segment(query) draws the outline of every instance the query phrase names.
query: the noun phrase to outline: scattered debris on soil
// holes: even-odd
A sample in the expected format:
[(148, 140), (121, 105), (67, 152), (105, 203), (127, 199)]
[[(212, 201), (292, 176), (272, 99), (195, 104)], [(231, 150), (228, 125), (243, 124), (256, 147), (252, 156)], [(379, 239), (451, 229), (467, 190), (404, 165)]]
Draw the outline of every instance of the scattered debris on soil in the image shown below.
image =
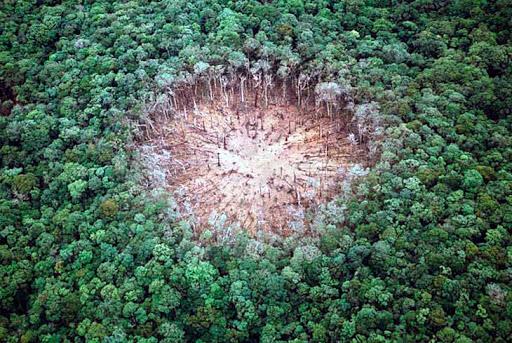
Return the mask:
[(265, 109), (250, 107), (226, 108), (218, 104), (206, 104), (178, 114), (159, 129), (160, 133), (148, 142), (156, 153), (167, 158), (159, 158), (155, 170), (165, 168), (167, 187), (173, 193), (181, 216), (192, 222), (197, 233), (211, 226), (217, 225), (219, 220), (225, 220), (224, 226), (238, 225), (253, 234), (261, 230), (287, 236), (298, 230), (307, 231), (307, 212), (314, 209), (320, 204), (332, 199), (337, 192), (337, 185), (350, 165), (358, 160), (357, 156), (361, 153), (356, 144), (351, 143), (341, 121), (315, 115), (301, 113), (294, 105), (270, 105)]

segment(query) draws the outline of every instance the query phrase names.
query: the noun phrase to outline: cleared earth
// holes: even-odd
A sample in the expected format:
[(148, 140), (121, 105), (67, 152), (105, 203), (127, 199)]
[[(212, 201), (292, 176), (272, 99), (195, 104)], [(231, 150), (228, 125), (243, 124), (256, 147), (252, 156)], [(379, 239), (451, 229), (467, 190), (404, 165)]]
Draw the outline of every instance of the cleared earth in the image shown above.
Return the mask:
[(201, 105), (192, 110), (180, 113), (166, 123), (158, 136), (153, 138), (150, 143), (159, 155), (167, 157), (156, 160), (154, 168), (166, 171), (166, 184), (176, 200), (180, 216), (189, 220), (199, 232), (210, 226), (238, 226), (252, 233), (262, 230), (288, 235), (297, 230), (307, 230), (308, 218), (307, 213), (315, 209), (317, 205), (330, 199), (337, 193), (337, 184), (344, 176), (344, 171), (358, 159), (359, 152), (356, 146), (349, 143), (341, 121), (312, 114), (302, 114), (295, 106), (271, 105), (264, 109), (249, 107), (229, 108), (219, 105)]

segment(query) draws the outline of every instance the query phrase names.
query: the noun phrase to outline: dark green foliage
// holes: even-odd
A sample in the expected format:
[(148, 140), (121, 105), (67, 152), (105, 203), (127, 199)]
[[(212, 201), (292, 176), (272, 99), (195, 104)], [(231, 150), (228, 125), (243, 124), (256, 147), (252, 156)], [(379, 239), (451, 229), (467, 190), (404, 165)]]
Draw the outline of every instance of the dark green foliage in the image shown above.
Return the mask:
[[(252, 1), (45, 1), (3, 1), (0, 11), (0, 341), (14, 342), (105, 341), (169, 342), (190, 341), (316, 341), (507, 342), (512, 338), (511, 238), (512, 216), (512, 91), (510, 1), (331, 1), (287, 0), (268, 2)], [(142, 100), (177, 84), (207, 77), (216, 66), (230, 76), (261, 68), (284, 79), (296, 80), (302, 75), (318, 81), (337, 82), (353, 89), (356, 104), (378, 103), (385, 130), (378, 160), (368, 176), (354, 184), (344, 212), (319, 230), (321, 237), (284, 239), (269, 244), (240, 236), (229, 245), (204, 246), (194, 241), (189, 224), (175, 221), (166, 196), (156, 198), (138, 186), (138, 174), (129, 145), (133, 135), (127, 119), (137, 119)]]

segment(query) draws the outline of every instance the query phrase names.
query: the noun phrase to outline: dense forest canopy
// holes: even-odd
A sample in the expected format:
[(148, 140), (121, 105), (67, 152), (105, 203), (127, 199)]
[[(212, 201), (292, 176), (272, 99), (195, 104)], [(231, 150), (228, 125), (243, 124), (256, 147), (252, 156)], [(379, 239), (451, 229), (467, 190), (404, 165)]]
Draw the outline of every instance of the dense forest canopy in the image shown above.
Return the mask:
[[(0, 341), (13, 342), (128, 342), (346, 341), (467, 342), (504, 342), (512, 340), (512, 129), (511, 0), (322, 1), (298, 0), (127, 1), (3, 0), (0, 7)], [(341, 97), (353, 105), (348, 121), (361, 133), (376, 161), (368, 174), (339, 191), (338, 199), (325, 206), (323, 219), (317, 223), (318, 236), (257, 238), (242, 234), (226, 244), (196, 240), (187, 221), (179, 221), (170, 209), (173, 199), (164, 190), (143, 188), (137, 146), (138, 124), (147, 122), (145, 105), (167, 93), (192, 92), (196, 84), (207, 97), (212, 79), (229, 89), (243, 84), (260, 89), (289, 86), (298, 105), (313, 97), (330, 111)], [(379, 130), (375, 134), (372, 123), (378, 114)], [(379, 144), (372, 145), (372, 134), (380, 135)]]

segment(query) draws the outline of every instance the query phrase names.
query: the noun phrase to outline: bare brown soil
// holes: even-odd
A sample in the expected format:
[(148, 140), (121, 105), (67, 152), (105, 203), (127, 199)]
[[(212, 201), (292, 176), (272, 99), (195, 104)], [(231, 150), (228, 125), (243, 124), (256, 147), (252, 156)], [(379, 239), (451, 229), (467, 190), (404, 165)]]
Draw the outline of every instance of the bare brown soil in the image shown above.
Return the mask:
[(197, 233), (212, 225), (223, 212), (226, 216), (226, 225), (237, 225), (253, 234), (260, 230), (268, 231), (282, 235), (289, 235), (295, 230), (307, 230), (308, 224), (306, 213), (316, 208), (318, 204), (330, 200), (337, 192), (337, 184), (344, 176), (342, 171), (357, 161), (358, 149), (349, 143), (341, 122), (325, 117), (319, 118), (313, 114), (305, 115), (294, 106), (272, 105), (265, 109), (250, 107), (230, 109), (217, 105), (200, 105), (193, 110), (180, 113), (164, 127), (159, 136), (153, 138), (151, 143), (171, 158), (165, 160), (166, 166), (154, 166), (167, 169), (168, 190), (174, 194), (181, 215), (193, 223)]

